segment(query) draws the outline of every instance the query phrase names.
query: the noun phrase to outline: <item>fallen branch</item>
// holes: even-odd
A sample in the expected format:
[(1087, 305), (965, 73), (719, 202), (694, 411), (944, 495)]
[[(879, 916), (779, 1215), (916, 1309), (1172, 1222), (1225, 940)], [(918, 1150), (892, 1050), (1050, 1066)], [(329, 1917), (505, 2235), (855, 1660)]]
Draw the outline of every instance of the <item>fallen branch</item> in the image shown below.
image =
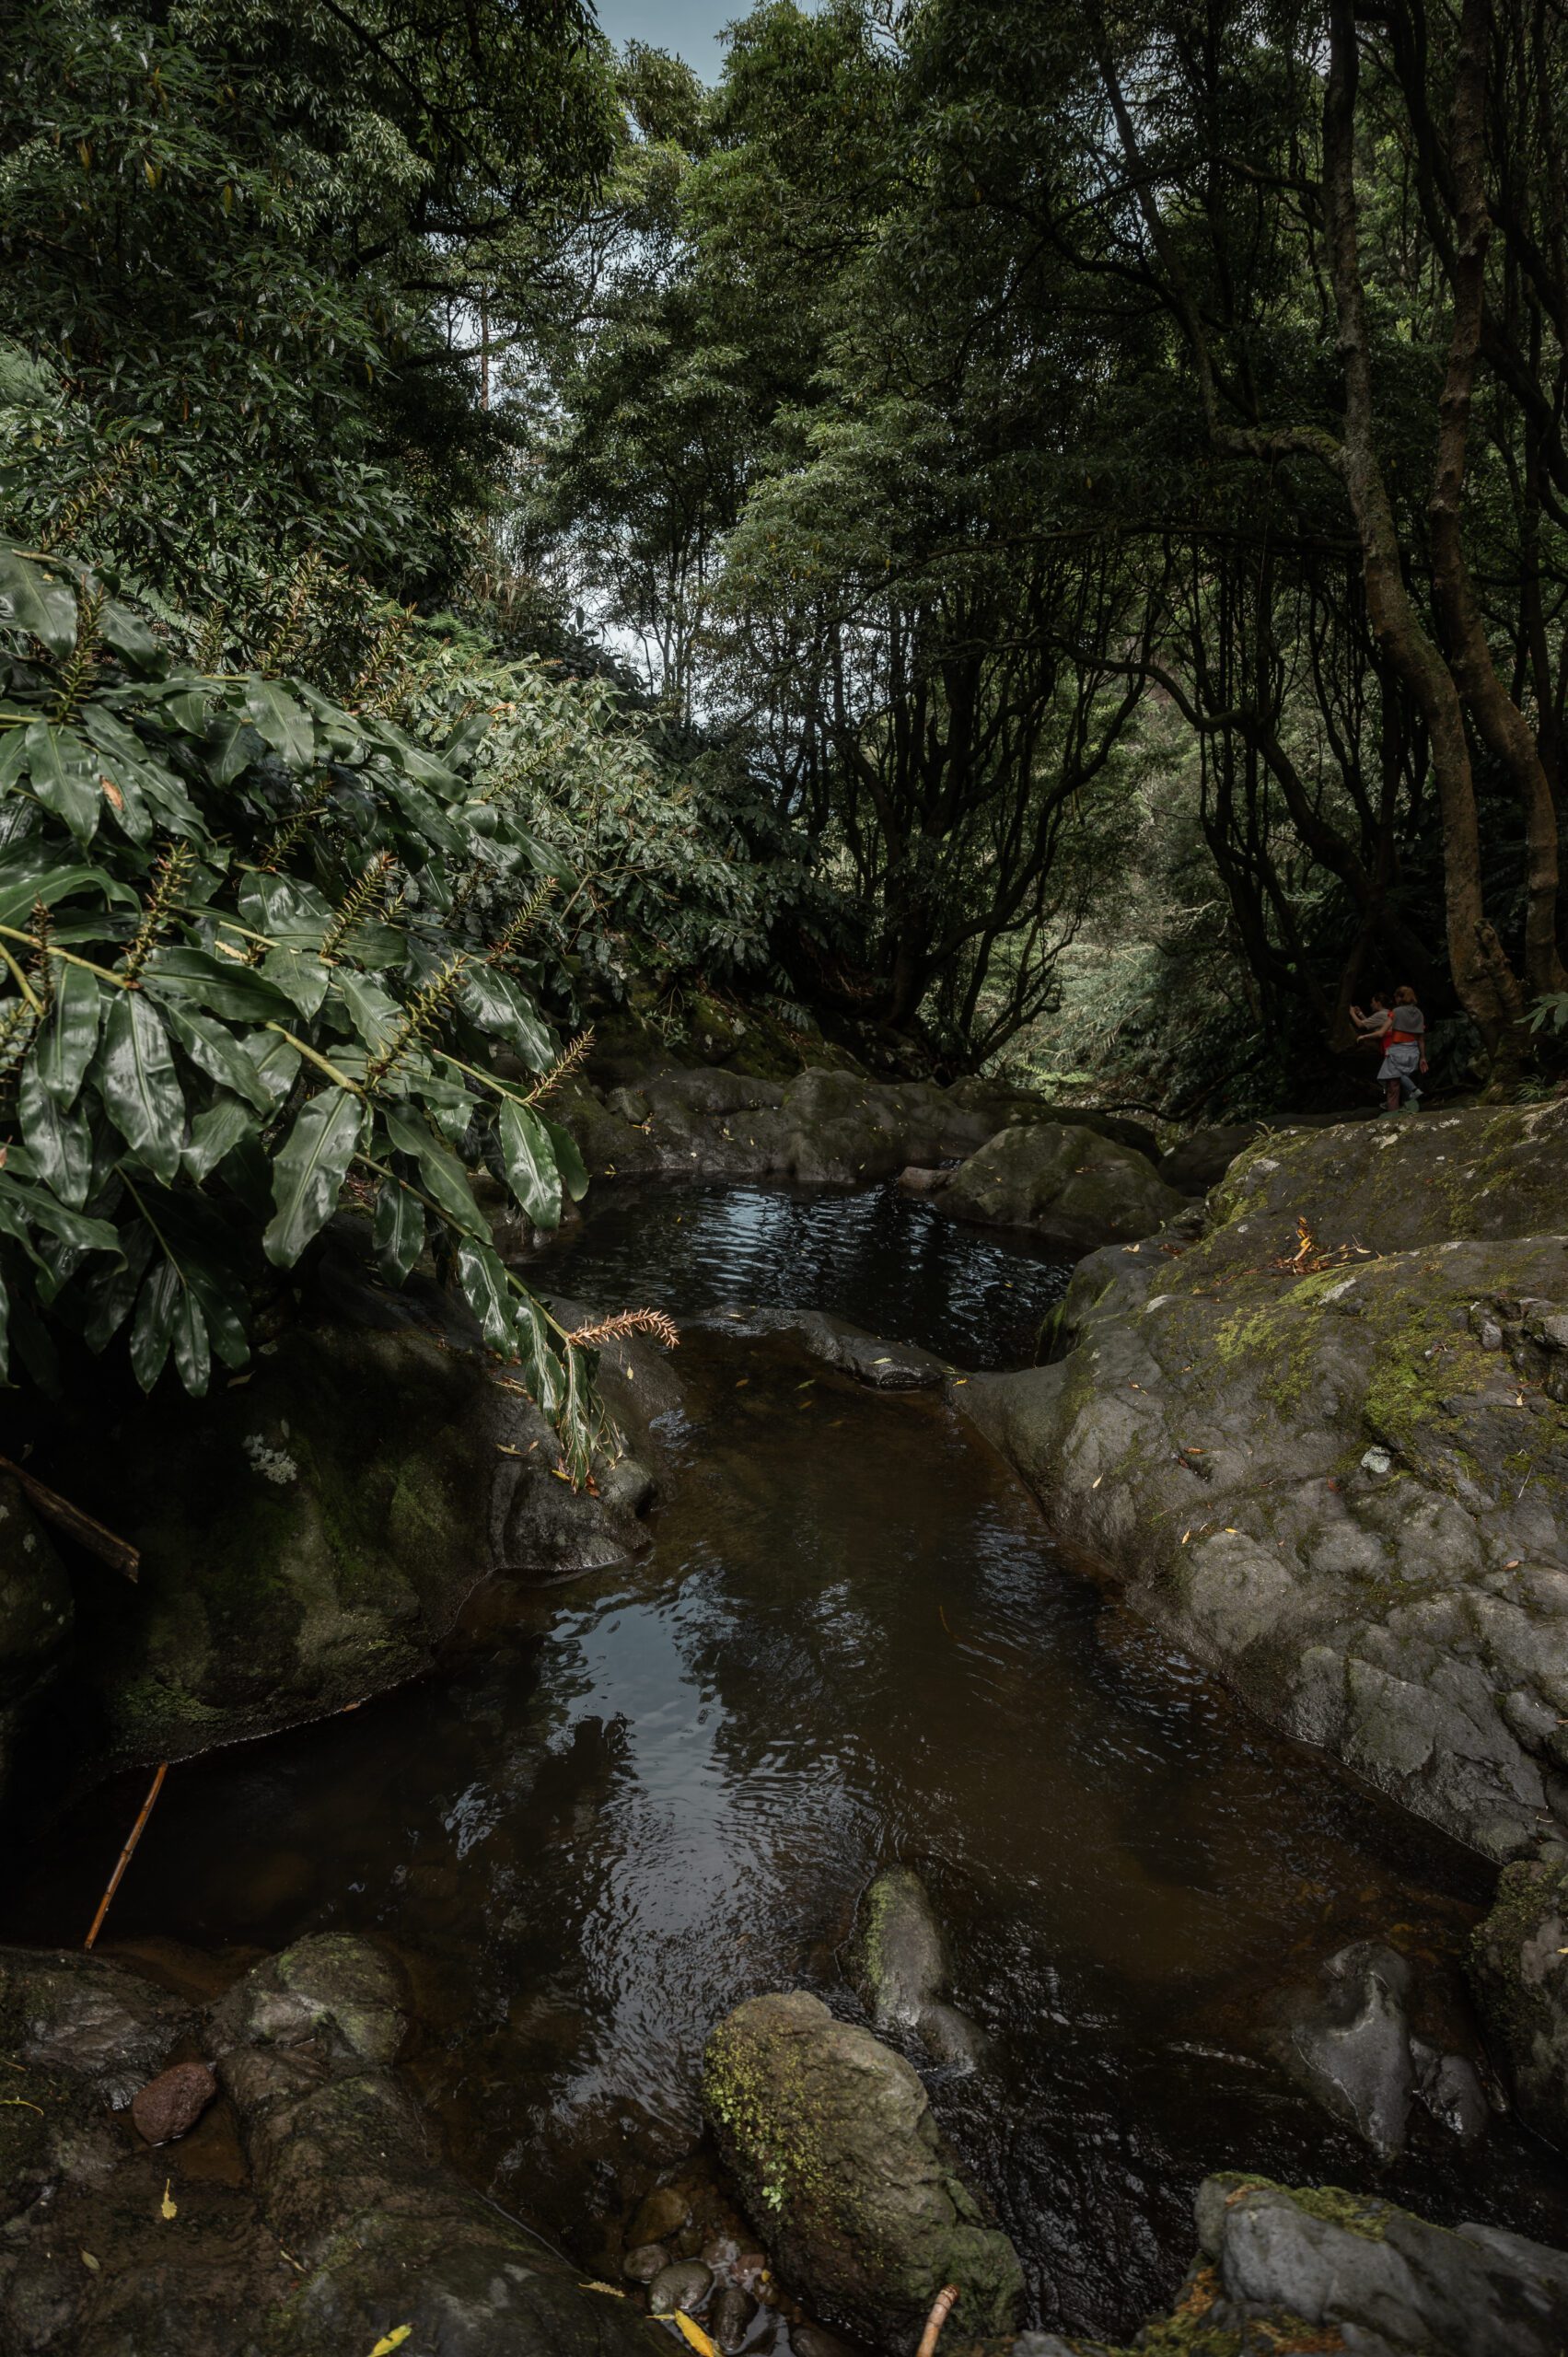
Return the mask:
[(86, 1949), (90, 1950), (94, 1945), (110, 1903), (137, 1845), (165, 1779), (168, 1763), (165, 1761), (159, 1764), (152, 1784), (118, 1860), (84, 1944)]
[(10, 1473), (40, 1513), (102, 1561), (134, 1583), (139, 1579), (140, 1550), (121, 1538), (9, 1458), (0, 1456), (0, 1473)]

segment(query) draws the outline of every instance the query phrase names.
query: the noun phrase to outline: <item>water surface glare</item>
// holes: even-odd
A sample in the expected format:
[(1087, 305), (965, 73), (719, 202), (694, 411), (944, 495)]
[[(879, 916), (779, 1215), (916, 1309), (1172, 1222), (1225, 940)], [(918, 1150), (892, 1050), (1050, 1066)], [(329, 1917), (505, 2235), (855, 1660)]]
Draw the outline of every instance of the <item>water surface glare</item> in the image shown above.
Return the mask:
[[(1177, 2285), (1191, 2251), (1191, 2192), (1218, 2165), (1388, 2191), (1449, 2221), (1470, 2216), (1568, 2242), (1561, 2166), (1504, 2120), (1468, 2154), (1422, 2115), (1408, 2158), (1387, 2171), (1285, 2081), (1265, 2054), (1260, 2002), (1351, 1937), (1378, 1933), (1412, 1956), (1434, 2028), (1459, 2012), (1458, 1959), (1485, 1884), (1474, 1863), (1243, 1718), (1215, 1686), (1054, 1556), (1035, 1506), (940, 1398), (877, 1395), (819, 1370), (790, 1341), (694, 1330), (680, 1349), (684, 1405), (663, 1427), (668, 1474), (649, 1556), (632, 1569), (542, 1594), (500, 1581), (480, 1589), (432, 1678), (319, 1726), (176, 1768), (114, 1910), (115, 1936), (268, 1945), (333, 1925), (392, 1940), (412, 1970), (420, 2017), (412, 2066), (462, 2167), (591, 2261), (608, 2218), (692, 2145), (700, 2049), (711, 2023), (745, 1994), (803, 1983), (853, 2014), (838, 1963), (860, 1891), (880, 1865), (903, 1861), (926, 1876), (956, 1951), (955, 1998), (994, 2040), (993, 2067), (969, 2078), (929, 2073), (939, 2114), (1026, 2256), (1036, 2322), (1124, 2332)], [(614, 1207), (567, 1255), (563, 1283), (588, 1299), (652, 1298), (684, 1315), (717, 1306), (715, 1268), (743, 1267), (749, 1300), (800, 1303), (800, 1224), (762, 1220), (742, 1196), (727, 1248), (720, 1203), (665, 1194)], [(77, 1941), (139, 1798), (140, 1777), (97, 1794), (10, 1883), (10, 1934)], [(940, 1316), (883, 1230), (903, 1338), (953, 1350), (975, 1314), (964, 1293), (969, 1246), (988, 1284), (1009, 1258), (1000, 1242), (946, 1232)], [(815, 1271), (876, 1270), (864, 1197), (814, 1205)], [(818, 1298), (873, 1323), (873, 1299)], [(830, 1223), (842, 1216), (852, 1238), (835, 1260)]]

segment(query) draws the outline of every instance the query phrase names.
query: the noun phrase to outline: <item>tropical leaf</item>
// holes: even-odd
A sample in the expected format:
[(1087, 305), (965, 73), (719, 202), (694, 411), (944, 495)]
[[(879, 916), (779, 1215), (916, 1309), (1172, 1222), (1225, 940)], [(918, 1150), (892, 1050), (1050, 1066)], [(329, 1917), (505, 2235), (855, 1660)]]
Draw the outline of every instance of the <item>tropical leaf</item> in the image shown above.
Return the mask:
[(98, 978), (84, 967), (60, 959), (54, 966), (52, 1000), (32, 1051), (32, 1060), (41, 1084), (63, 1109), (74, 1104), (98, 1046), (102, 992)]
[(342, 1185), (363, 1136), (366, 1116), (363, 1100), (346, 1091), (328, 1086), (306, 1102), (275, 1161), (273, 1176), (274, 1215), (262, 1236), (262, 1249), (275, 1265), (291, 1266), (335, 1209)]
[(185, 1102), (175, 1070), (168, 1035), (157, 1009), (141, 993), (122, 991), (111, 994), (102, 1027), (102, 1042), (95, 1069), (104, 1105), (114, 1125), (145, 1167), (162, 1180), (172, 1181), (180, 1167), (185, 1123)]
[(562, 1190), (555, 1154), (545, 1120), (531, 1109), (508, 1099), (501, 1104), (498, 1126), (503, 1157), (508, 1185), (520, 1208), (536, 1226), (550, 1231), (559, 1226), (562, 1212)]
[(466, 1237), (458, 1247), (457, 1264), (459, 1282), (469, 1304), (481, 1325), (487, 1345), (499, 1354), (511, 1355), (515, 1345), (516, 1299), (508, 1284), (505, 1268), (492, 1247)]

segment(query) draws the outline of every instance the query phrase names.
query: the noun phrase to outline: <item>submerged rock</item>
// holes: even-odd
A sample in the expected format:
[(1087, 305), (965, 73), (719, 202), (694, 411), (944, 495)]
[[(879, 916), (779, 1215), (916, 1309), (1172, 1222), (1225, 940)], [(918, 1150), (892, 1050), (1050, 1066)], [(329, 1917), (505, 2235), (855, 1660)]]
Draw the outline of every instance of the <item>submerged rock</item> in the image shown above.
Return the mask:
[(1063, 1536), (1092, 1550), (1124, 1577), (1127, 1601), (1237, 1689), (1272, 1724), (1330, 1752), (1397, 1801), (1499, 1861), (1568, 1840), (1568, 1413), (1557, 1395), (1568, 1383), (1553, 1305), (1568, 1305), (1568, 1103), (1265, 1136), (1240, 1160), (1209, 1206), (1206, 1233), (1095, 1253), (1076, 1271), (1063, 1319), (1074, 1347), (1051, 1366), (971, 1380), (957, 1399), (1036, 1487)]
[(1410, 1966), (1394, 1951), (1374, 1941), (1362, 1941), (1337, 1952), (1323, 1968), (1323, 1991), (1308, 1993), (1297, 2006), (1283, 2046), (1285, 2061), (1330, 2112), (1354, 2127), (1380, 2159), (1393, 2159), (1404, 2147), (1417, 2083), (1406, 2007), (1411, 1980)]
[(811, 2306), (833, 2324), (882, 2349), (903, 2354), (942, 2285), (956, 2282), (962, 2294), (955, 2328), (968, 2340), (1009, 2330), (1024, 2282), (1012, 2242), (988, 2222), (939, 2135), (923, 2086), (909, 2063), (863, 2028), (836, 2020), (818, 1999), (799, 1991), (758, 1997), (740, 2005), (714, 2030), (704, 2056), (703, 2101), (723, 2158), (780, 2269)]
[(131, 2104), (132, 2123), (148, 2143), (156, 2145), (172, 2142), (186, 2134), (195, 2124), (217, 2093), (216, 2080), (204, 2063), (192, 2061), (172, 2064), (139, 2089)]
[(712, 2294), (714, 2282), (713, 2270), (698, 2259), (669, 2263), (653, 2278), (649, 2292), (649, 2306), (654, 2315), (666, 2315), (679, 2311), (694, 2316), (701, 2312)]
[(851, 1975), (878, 2030), (905, 2032), (918, 2037), (936, 2061), (960, 2068), (973, 2068), (985, 2052), (982, 2033), (957, 2008), (943, 2001), (952, 1972), (944, 1932), (923, 1883), (912, 1872), (901, 1868), (886, 1871), (876, 1878), (864, 1898), (850, 1957)]
[(1471, 1974), (1485, 2022), (1510, 2068), (1519, 2114), (1540, 2133), (1568, 2151), (1568, 1867), (1521, 1863), (1504, 1867), (1493, 1909), (1473, 1934)]
[(1002, 1132), (964, 1162), (933, 1201), (945, 1215), (990, 1225), (1019, 1228), (1077, 1251), (1147, 1237), (1184, 1209), (1183, 1198), (1163, 1181), (1145, 1155), (1077, 1124), (1031, 1123)]

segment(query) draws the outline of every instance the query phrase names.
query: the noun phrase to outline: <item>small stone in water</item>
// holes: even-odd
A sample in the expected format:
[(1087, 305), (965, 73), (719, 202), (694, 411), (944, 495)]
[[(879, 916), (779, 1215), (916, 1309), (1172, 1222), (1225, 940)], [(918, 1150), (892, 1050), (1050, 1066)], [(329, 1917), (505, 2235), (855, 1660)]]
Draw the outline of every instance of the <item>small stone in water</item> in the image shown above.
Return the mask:
[(650, 2291), (650, 2307), (654, 2315), (670, 2314), (678, 2308), (693, 2316), (706, 2304), (714, 2289), (713, 2271), (700, 2261), (689, 2260), (668, 2266), (653, 2280)]
[(629, 2250), (622, 2262), (622, 2272), (635, 2282), (649, 2282), (669, 2266), (669, 2254), (663, 2246), (656, 2244), (644, 2244)]
[(141, 2088), (132, 2100), (131, 2114), (135, 2130), (151, 2144), (162, 2144), (183, 2136), (192, 2127), (218, 2091), (215, 2076), (203, 2063), (192, 2061), (172, 2065)]
[(807, 2322), (793, 2328), (789, 2338), (796, 2357), (853, 2357), (848, 2344), (823, 2328)]
[(703, 2246), (699, 2254), (702, 2260), (718, 2274), (727, 2273), (740, 2257), (740, 2246), (733, 2237), (719, 2235), (710, 2237)]
[(708, 2322), (711, 2335), (727, 2357), (740, 2348), (758, 2312), (758, 2303), (736, 2283), (721, 2288), (714, 2298)]
[(675, 2187), (662, 2186), (654, 2189), (640, 2204), (628, 2231), (628, 2244), (633, 2247), (656, 2243), (667, 2243), (687, 2224), (691, 2212), (689, 2199)]

